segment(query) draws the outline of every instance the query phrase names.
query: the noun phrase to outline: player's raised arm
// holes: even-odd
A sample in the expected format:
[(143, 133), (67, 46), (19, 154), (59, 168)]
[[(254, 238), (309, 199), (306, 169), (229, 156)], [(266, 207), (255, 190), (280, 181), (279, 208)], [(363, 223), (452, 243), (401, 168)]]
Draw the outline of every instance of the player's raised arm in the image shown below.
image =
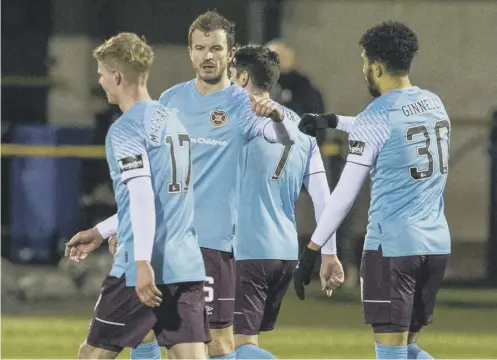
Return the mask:
[(332, 113), (326, 114), (304, 114), (300, 123), (299, 124), (299, 130), (304, 133), (310, 136), (316, 137), (317, 132), (325, 130), (329, 128), (336, 129), (349, 133), (350, 133), (354, 124), (356, 117), (347, 116), (339, 115)]
[(249, 94), (249, 98), (243, 102), (240, 120), (243, 133), (247, 140), (251, 139), (258, 136), (263, 136), (269, 143), (280, 143), (284, 145), (293, 145), (298, 134), (298, 128), (294, 119), (291, 119), (289, 113), (285, 111), (279, 104), (267, 97), (260, 97), (256, 95)]

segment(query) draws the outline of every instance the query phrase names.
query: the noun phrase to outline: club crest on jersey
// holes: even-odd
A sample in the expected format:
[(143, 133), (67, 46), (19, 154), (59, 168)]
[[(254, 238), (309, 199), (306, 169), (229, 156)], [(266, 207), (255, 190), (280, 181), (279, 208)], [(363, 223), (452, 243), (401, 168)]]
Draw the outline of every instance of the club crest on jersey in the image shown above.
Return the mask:
[(351, 141), (353, 140), (349, 141), (349, 153), (355, 155), (362, 156), (364, 152), (365, 144), (364, 142), (360, 141)]
[(216, 110), (211, 111), (210, 118), (212, 123), (215, 127), (219, 127), (224, 125), (228, 120), (228, 116), (226, 112), (224, 110), (220, 110), (214, 109)]
[(141, 155), (137, 155), (135, 156), (131, 156), (118, 160), (118, 163), (121, 174), (122, 173), (126, 171), (145, 168), (144, 167), (144, 165), (143, 160)]

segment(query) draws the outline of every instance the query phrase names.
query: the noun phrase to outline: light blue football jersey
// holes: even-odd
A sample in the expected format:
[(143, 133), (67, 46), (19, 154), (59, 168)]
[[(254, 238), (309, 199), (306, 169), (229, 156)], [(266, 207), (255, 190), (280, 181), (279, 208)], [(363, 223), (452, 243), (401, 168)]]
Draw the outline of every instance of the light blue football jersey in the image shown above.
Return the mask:
[(191, 172), (190, 149), (191, 140), (186, 130), (178, 119), (176, 109), (166, 108), (155, 101), (136, 103), (111, 126), (106, 138), (106, 154), (114, 189), (118, 212), (118, 247), (110, 274), (117, 277), (125, 273), (128, 287), (136, 285), (136, 270), (134, 256), (133, 236), (130, 218), (129, 203), (129, 194), (125, 182), (135, 177), (150, 176), (155, 197), (156, 227), (151, 263), (154, 269), (156, 284), (165, 284), (205, 280), (204, 264), (193, 225), (194, 211), (194, 198), (190, 180), (193, 176)]
[[(293, 146), (284, 146), (280, 144), (269, 144), (264, 139), (256, 138), (246, 144), (240, 158), (239, 173), (236, 234), (234, 243), (235, 259), (240, 260), (268, 259), (291, 260), (298, 260), (298, 237), (295, 216), (295, 204), (299, 196), (305, 177), (317, 171), (324, 172), (321, 157), (315, 139), (300, 132)], [(321, 166), (319, 170), (311, 169), (311, 158), (318, 155)], [(289, 109), (285, 108), (286, 115), (296, 123), (300, 122), (300, 117)]]
[(272, 120), (258, 117), (252, 112), (250, 100), (245, 90), (235, 85), (230, 86), (222, 90), (206, 95), (201, 95), (196, 88), (194, 80), (176, 85), (162, 94), (159, 100), (164, 106), (180, 109), (179, 118), (190, 134), (192, 142), (192, 165), (194, 177), (192, 179), (196, 199), (194, 225), (201, 247), (231, 252), (233, 236), (235, 231), (237, 170), (240, 153), (245, 142), (257, 137), (263, 137), (264, 127)]
[(416, 255), (443, 254), (450, 253), (450, 233), (444, 213), (444, 202), (443, 197), (448, 171), (450, 128), (450, 121), (443, 104), (439, 97), (431, 92), (415, 87), (390, 91), (376, 99), (357, 118), (349, 137), (349, 156), (347, 160), (371, 167), (371, 201), (369, 213), (369, 220), (364, 250), (375, 250), (381, 247), (385, 257)]

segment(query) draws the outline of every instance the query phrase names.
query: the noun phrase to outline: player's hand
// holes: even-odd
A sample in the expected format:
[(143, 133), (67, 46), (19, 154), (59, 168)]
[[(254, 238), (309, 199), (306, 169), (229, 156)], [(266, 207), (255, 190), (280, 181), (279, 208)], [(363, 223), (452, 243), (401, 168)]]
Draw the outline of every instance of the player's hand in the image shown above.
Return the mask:
[(315, 264), (317, 258), (320, 254), (320, 250), (313, 250), (306, 246), (300, 258), (296, 268), (294, 272), (294, 287), (297, 295), (301, 300), (305, 300), (305, 291), (304, 287), (310, 284), (312, 274)]
[(96, 228), (89, 229), (79, 232), (71, 238), (71, 240), (66, 244), (65, 251), (65, 256), (67, 256), (73, 261), (78, 262), (85, 259), (88, 255), (88, 254), (96, 249), (101, 245), (104, 240)]
[(249, 94), (252, 106), (252, 111), (258, 116), (263, 117), (267, 117), (271, 118), (274, 122), (279, 122), (283, 121), (284, 117), (284, 113), (282, 109), (278, 103), (267, 97), (263, 97), (251, 94)]
[(301, 120), (298, 126), (299, 130), (304, 133), (310, 136), (315, 137), (319, 134), (323, 133), (326, 129), (331, 128), (336, 128), (338, 123), (338, 119), (336, 115), (332, 113), (327, 114), (304, 114), (301, 118)]
[(108, 244), (109, 252), (113, 255), (116, 253), (117, 249), (117, 244), (118, 240), (117, 239), (117, 235), (112, 235), (108, 240)]
[(320, 271), (320, 276), (322, 291), (324, 291), (328, 297), (331, 297), (333, 291), (341, 285), (344, 281), (344, 273), (342, 265), (340, 261), (336, 255), (322, 255), (322, 261)]
[(156, 286), (155, 283), (155, 278), (154, 271), (149, 261), (136, 261), (136, 272), (137, 276), (135, 289), (138, 296), (141, 302), (145, 305), (151, 307), (156, 307), (160, 306), (162, 299), (162, 294)]

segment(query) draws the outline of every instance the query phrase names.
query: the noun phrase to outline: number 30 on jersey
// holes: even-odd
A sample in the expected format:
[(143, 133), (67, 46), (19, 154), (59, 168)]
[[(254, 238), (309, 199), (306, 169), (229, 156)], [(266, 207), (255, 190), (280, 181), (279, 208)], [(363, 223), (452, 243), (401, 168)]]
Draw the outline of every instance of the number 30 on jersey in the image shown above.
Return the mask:
[[(430, 178), (434, 174), (433, 155), (431, 147), (432, 138), (430, 135), (429, 128), (425, 125), (418, 125), (407, 128), (406, 135), (406, 142), (409, 143), (413, 141), (415, 136), (424, 136), (425, 140), (424, 146), (417, 147), (417, 153), (418, 157), (426, 157), (428, 164), (428, 168), (423, 170), (416, 166), (409, 168), (410, 176), (413, 180), (422, 180)], [(449, 145), (450, 125), (449, 120), (439, 120), (434, 125), (438, 156), (439, 168), (441, 174), (446, 174), (448, 171)], [(446, 148), (444, 152), (443, 145), (446, 142)]]

